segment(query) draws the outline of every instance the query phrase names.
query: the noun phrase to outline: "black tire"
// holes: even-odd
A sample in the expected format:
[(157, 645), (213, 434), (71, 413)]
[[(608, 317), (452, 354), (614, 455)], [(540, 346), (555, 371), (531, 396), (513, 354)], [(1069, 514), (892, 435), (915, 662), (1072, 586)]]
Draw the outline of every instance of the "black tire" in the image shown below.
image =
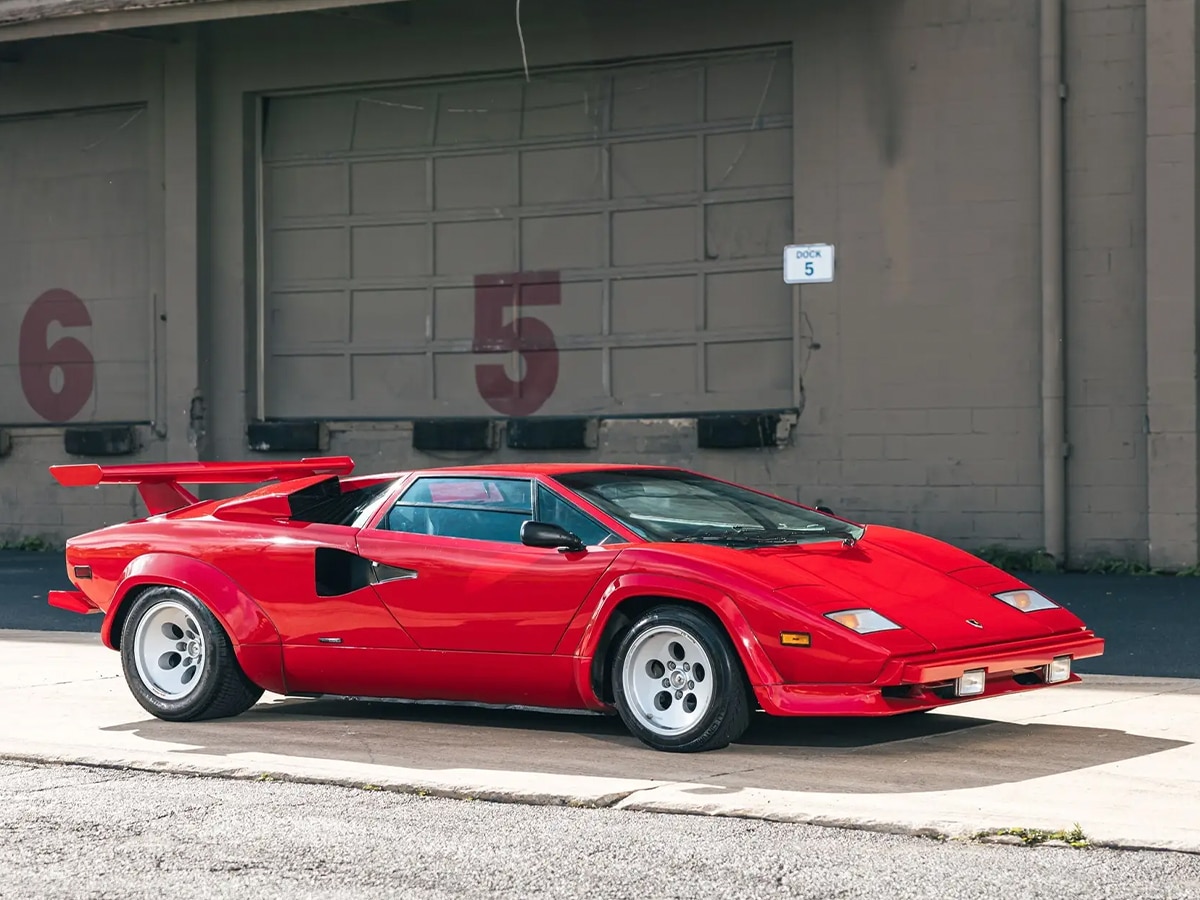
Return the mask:
[[(671, 752), (700, 752), (721, 749), (740, 738), (749, 726), (751, 713), (751, 692), (740, 661), (724, 630), (700, 613), (682, 605), (662, 605), (649, 610), (625, 633), (616, 648), (612, 670), (612, 687), (617, 711), (631, 733), (653, 749)], [(650, 720), (635, 698), (627, 695), (624, 678), (631, 650), (660, 631), (663, 627), (677, 630), (700, 646), (707, 657), (711, 671), (704, 673), (711, 681), (711, 693), (706, 710), (700, 710), (695, 721), (682, 730), (667, 734), (649, 725)]]
[[(250, 708), (261, 698), (265, 690), (248, 679), (236, 659), (230, 639), (218, 621), (203, 603), (187, 592), (174, 587), (162, 586), (148, 589), (135, 600), (122, 626), (120, 651), (125, 678), (133, 696), (142, 707), (158, 718), (170, 721), (191, 721), (236, 716)], [(187, 694), (174, 699), (157, 691), (138, 670), (138, 626), (151, 615), (166, 616), (183, 610), (198, 631), (199, 643), (190, 638), (191, 630), (178, 636), (179, 645), (188, 644), (201, 647), (200, 666), (191, 666), (196, 672)], [(164, 653), (162, 657), (179, 656), (183, 664), (192, 658), (182, 655), (191, 652), (183, 649), (183, 653)], [(159, 668), (163, 672), (180, 668), (178, 661), (172, 669)]]

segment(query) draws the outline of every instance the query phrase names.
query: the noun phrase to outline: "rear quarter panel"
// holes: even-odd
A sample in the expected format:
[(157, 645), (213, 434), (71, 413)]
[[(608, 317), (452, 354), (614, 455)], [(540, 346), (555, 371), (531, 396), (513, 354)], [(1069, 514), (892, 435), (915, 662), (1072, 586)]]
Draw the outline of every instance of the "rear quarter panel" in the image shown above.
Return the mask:
[[(195, 594), (213, 612), (232, 640), (240, 662), (252, 679), (271, 691), (284, 692), (279, 673), (282, 643), (316, 643), (316, 636), (336, 617), (339, 633), (362, 646), (413, 646), (370, 587), (336, 598), (317, 597), (313, 554), (316, 546), (337, 546), (352, 552), (355, 546), (354, 528), (280, 522), (226, 522), (193, 515), (181, 518), (161, 517), (139, 520), (71, 539), (66, 550), (68, 576), (105, 614), (101, 637), (107, 646), (118, 649), (122, 618), (139, 589), (156, 584), (174, 585)], [(76, 577), (74, 566), (90, 566), (91, 579)], [(268, 646), (276, 648), (265, 655), (260, 648)]]

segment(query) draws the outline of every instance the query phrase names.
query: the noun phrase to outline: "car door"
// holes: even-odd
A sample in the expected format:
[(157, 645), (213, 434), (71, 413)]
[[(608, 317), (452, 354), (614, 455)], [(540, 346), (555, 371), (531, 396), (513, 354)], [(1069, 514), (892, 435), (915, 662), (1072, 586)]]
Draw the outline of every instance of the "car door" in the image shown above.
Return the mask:
[(522, 545), (520, 538), (521, 523), (534, 519), (534, 483), (530, 478), (459, 476), (420, 476), (375, 524), (359, 534), (359, 553), (373, 562), (376, 575), (374, 588), (411, 638), (423, 649), (538, 654), (552, 654), (575, 612), (620, 550), (599, 545), (608, 534), (599, 524), (591, 536), (597, 543), (577, 553)]

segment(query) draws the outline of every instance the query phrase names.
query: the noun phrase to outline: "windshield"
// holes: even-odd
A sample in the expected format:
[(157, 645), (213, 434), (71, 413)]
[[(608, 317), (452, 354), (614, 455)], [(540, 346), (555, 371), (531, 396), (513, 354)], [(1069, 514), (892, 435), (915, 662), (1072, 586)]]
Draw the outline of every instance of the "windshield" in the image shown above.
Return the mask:
[(557, 476), (557, 480), (648, 540), (709, 542), (729, 544), (787, 544), (833, 537), (856, 540), (863, 534), (863, 528), (782, 500), (693, 473), (678, 471), (655, 471), (611, 470), (574, 473)]

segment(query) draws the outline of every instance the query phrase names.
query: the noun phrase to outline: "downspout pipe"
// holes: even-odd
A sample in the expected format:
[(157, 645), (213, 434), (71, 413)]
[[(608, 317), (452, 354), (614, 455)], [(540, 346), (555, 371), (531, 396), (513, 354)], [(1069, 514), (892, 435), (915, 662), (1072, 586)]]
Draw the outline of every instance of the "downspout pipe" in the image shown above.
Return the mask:
[(1044, 550), (1061, 566), (1067, 562), (1066, 510), (1067, 500), (1066, 470), (1067, 460), (1065, 381), (1064, 214), (1063, 104), (1065, 97), (1063, 61), (1063, 0), (1040, 0), (1040, 257), (1042, 328), (1041, 382)]

